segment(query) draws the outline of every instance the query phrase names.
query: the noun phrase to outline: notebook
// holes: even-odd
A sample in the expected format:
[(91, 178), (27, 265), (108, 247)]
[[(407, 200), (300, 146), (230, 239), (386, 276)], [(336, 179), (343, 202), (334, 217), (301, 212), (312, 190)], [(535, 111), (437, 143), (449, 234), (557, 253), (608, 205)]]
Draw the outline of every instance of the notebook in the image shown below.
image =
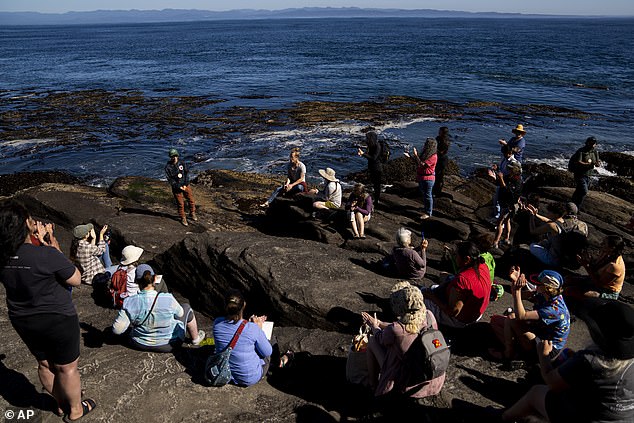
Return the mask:
[(274, 322), (270, 321), (264, 321), (262, 325), (262, 329), (264, 332), (268, 340), (270, 340), (272, 336), (272, 331), (274, 326)]

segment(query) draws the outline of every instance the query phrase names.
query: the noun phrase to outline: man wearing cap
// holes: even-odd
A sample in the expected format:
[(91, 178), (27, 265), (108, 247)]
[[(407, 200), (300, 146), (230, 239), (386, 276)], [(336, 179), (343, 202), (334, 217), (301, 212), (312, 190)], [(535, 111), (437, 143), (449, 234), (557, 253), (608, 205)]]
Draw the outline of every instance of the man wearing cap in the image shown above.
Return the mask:
[(499, 140), (499, 144), (503, 146), (508, 145), (512, 152), (514, 156), (520, 163), (524, 164), (524, 156), (523, 156), (526, 144), (524, 137), (526, 133), (524, 129), (522, 124), (518, 124), (511, 132), (515, 135), (508, 142), (502, 139)]
[[(104, 225), (100, 231), (98, 239), (95, 233), (94, 227), (91, 223), (76, 226), (73, 230), (74, 239), (71, 248), (71, 253), (70, 257), (79, 265), (81, 272), (81, 282), (90, 286), (95, 275), (105, 271), (104, 265), (111, 265), (107, 243), (103, 239), (108, 226)], [(103, 255), (104, 264), (100, 259)]]
[(317, 196), (318, 200), (313, 202), (313, 208), (326, 210), (329, 209), (336, 209), (341, 207), (342, 195), (342, 189), (338, 179), (335, 176), (335, 171), (332, 168), (320, 169), (319, 174), (324, 178), (325, 184), (324, 190), (320, 192), (314, 189), (309, 192), (313, 194), (318, 194)]
[(171, 186), (173, 195), (177, 202), (178, 206), (178, 210), (183, 226), (189, 226), (185, 212), (185, 198), (188, 201), (190, 209), (190, 216), (192, 220), (197, 221), (196, 211), (196, 207), (192, 191), (189, 185), (189, 170), (187, 164), (179, 160), (179, 152), (175, 149), (169, 149), (169, 155), (170, 159), (165, 166), (165, 172), (168, 182)]
[(576, 188), (572, 196), (572, 200), (580, 210), (584, 199), (589, 190), (590, 180), (590, 176), (594, 168), (602, 166), (596, 148), (598, 142), (596, 138), (592, 136), (587, 138), (584, 146), (577, 150), (570, 160), (568, 168), (573, 172)]

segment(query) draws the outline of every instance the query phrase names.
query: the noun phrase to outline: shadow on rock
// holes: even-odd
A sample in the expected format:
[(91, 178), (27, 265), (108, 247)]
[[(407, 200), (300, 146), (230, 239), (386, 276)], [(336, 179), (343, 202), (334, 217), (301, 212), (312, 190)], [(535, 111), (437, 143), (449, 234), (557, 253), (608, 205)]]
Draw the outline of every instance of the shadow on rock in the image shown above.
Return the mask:
[(502, 378), (495, 377), (466, 366), (459, 365), (458, 367), (471, 375), (469, 376), (461, 376), (460, 379), (465, 385), (474, 391), (496, 403), (502, 404), (508, 407), (514, 404), (529, 388), (522, 384)]
[(57, 402), (49, 395), (44, 393), (38, 392), (33, 384), (22, 374), (5, 366), (3, 361), (7, 356), (0, 353), (0, 379), (3, 383), (0, 383), (0, 394), (8, 404), (14, 407), (25, 408), (35, 408), (44, 411), (51, 411), (57, 409)]
[(344, 416), (358, 416), (367, 413), (370, 396), (368, 391), (364, 388), (347, 383), (345, 379), (345, 370), (346, 362), (345, 358), (322, 355), (312, 355), (306, 352), (297, 352), (291, 366), (275, 371), (268, 379), (268, 383), (274, 388), (291, 395), (299, 397), (308, 402), (317, 404), (328, 410), (333, 410)]

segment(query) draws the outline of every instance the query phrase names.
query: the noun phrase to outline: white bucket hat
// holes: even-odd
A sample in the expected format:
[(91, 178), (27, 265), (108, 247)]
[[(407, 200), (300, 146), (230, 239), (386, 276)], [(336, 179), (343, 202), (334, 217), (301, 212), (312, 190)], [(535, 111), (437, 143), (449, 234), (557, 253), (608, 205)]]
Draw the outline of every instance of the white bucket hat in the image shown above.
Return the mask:
[(128, 265), (137, 261), (140, 257), (144, 251), (142, 248), (131, 245), (127, 245), (122, 251), (122, 255), (121, 264), (124, 265)]

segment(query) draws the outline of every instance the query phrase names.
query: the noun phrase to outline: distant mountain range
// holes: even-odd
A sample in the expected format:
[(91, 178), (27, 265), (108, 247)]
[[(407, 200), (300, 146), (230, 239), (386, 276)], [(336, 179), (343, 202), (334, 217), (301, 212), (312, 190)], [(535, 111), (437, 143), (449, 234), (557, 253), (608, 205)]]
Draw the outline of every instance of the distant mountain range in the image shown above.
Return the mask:
[(568, 17), (568, 16), (515, 14), (490, 12), (484, 13), (423, 9), (412, 10), (398, 9), (382, 9), (347, 7), (340, 8), (324, 7), (307, 7), (276, 10), (267, 10), (245, 9), (225, 11), (188, 10), (182, 9), (146, 10), (102, 10), (83, 12), (69, 12), (60, 14), (32, 12), (0, 12), (0, 25), (47, 25), (92, 24), (140, 23), (177, 22), (219, 20), (274, 19), (309, 18), (354, 18), (401, 17), (454, 18), (521, 18)]

